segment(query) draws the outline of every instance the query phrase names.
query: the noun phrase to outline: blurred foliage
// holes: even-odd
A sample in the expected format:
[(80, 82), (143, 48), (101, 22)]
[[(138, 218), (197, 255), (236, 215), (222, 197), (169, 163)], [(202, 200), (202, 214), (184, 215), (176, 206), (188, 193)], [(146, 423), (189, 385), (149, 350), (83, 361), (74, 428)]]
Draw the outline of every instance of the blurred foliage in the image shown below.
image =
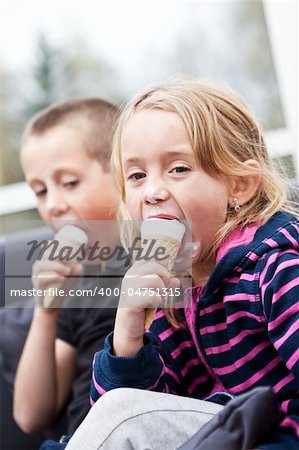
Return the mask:
[(33, 80), (34, 84), (33, 88), (36, 94), (28, 99), (25, 106), (26, 115), (31, 116), (40, 110), (46, 107), (57, 99), (57, 84), (59, 81), (56, 76), (56, 66), (59, 53), (56, 49), (51, 46), (44, 35), (40, 35), (37, 42), (36, 59), (35, 67), (33, 67)]
[(84, 41), (79, 39), (72, 42), (64, 48), (57, 48), (50, 44), (42, 33), (38, 39), (37, 44), (36, 61), (33, 71), (33, 84), (32, 89), (34, 92), (33, 101), (29, 97), (25, 106), (26, 114), (31, 116), (38, 111), (54, 102), (73, 97), (96, 96), (103, 97), (111, 101), (118, 102), (121, 98), (120, 93), (117, 91), (116, 72), (109, 64), (98, 56), (92, 53), (90, 49)]
[(171, 68), (173, 73), (178, 72), (185, 73), (224, 85), (228, 85), (241, 94), (256, 116), (263, 124), (265, 129), (276, 129), (285, 125), (278, 87), (268, 34), (262, 0), (240, 1), (230, 2), (228, 8), (226, 2), (217, 4), (217, 10), (212, 3), (203, 4), (200, 10), (195, 2), (187, 5), (184, 25), (178, 33), (176, 42), (171, 51), (168, 55), (163, 54), (157, 49), (160, 64), (165, 67), (165, 72)]
[(23, 231), (23, 230), (32, 228), (32, 220), (36, 220), (37, 226), (43, 226), (43, 222), (41, 222), (40, 215), (36, 209), (32, 210), (29, 210), (11, 214), (4, 216), (0, 218), (0, 236), (19, 231)]
[(22, 116), (18, 110), (18, 100), (20, 96), (20, 90), (16, 79), (16, 75), (11, 73), (4, 67), (0, 65), (0, 101), (1, 105), (0, 112), (0, 185), (8, 183), (13, 183), (21, 180), (23, 176), (19, 161), (18, 148), (18, 141), (23, 125)]
[(12, 75), (5, 67), (0, 67), (0, 99), (1, 103), (0, 118), (0, 135), (1, 161), (0, 184), (15, 183), (24, 179), (19, 161), (20, 139), (24, 128), (27, 122), (34, 114), (52, 103), (73, 97), (96, 96), (102, 97), (113, 102), (118, 102), (123, 99), (116, 87), (118, 86), (116, 72), (108, 63), (93, 53), (84, 41), (80, 40), (74, 41), (63, 48), (57, 48), (50, 43), (45, 35), (41, 34), (37, 39), (35, 60), (33, 65), (26, 74), (24, 73)]
[[(270, 129), (275, 129), (285, 126), (285, 124), (276, 74), (272, 56), (271, 47), (267, 30), (263, 2), (262, 0), (256, 0), (253, 2), (240, 2), (238, 5), (234, 3), (235, 15), (234, 25), (236, 38), (235, 41), (236, 45), (235, 50), (240, 55), (239, 80), (236, 87), (255, 108), (257, 116), (263, 123), (265, 128)], [(252, 80), (248, 84), (248, 77)]]
[(277, 171), (280, 172), (285, 179), (294, 180), (296, 179), (296, 175), (294, 158), (293, 155), (284, 155), (286, 156), (276, 157), (272, 159), (274, 165)]

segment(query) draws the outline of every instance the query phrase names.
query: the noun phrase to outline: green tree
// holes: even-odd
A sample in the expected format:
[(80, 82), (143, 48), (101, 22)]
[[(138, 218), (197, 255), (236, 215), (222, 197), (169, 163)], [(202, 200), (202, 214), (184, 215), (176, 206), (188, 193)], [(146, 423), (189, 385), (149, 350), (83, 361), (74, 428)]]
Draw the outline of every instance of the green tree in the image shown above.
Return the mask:
[(53, 46), (48, 41), (44, 34), (40, 34), (37, 39), (36, 52), (36, 60), (32, 72), (32, 84), (33, 96), (28, 100), (25, 108), (26, 116), (30, 116), (47, 106), (57, 99), (57, 85), (58, 81), (56, 73), (56, 67), (59, 62), (60, 52)]
[(116, 87), (118, 85), (116, 72), (101, 56), (94, 54), (83, 39), (78, 38), (60, 48), (54, 46), (44, 34), (40, 34), (37, 40), (36, 51), (36, 57), (32, 73), (31, 86), (29, 93), (25, 94), (24, 109), (24, 115), (27, 119), (35, 113), (56, 101), (60, 101), (67, 98), (83, 96), (100, 96), (112, 101), (119, 101), (121, 96)]
[(1, 161), (0, 184), (8, 184), (24, 180), (19, 161), (20, 138), (25, 125), (34, 114), (54, 102), (63, 100), (67, 98), (85, 96), (99, 96), (111, 101), (117, 102), (123, 100), (117, 88), (119, 84), (115, 70), (101, 57), (93, 53), (85, 42), (79, 38), (71, 43), (60, 48), (55, 47), (44, 34), (38, 36), (36, 45), (35, 60), (32, 67), (21, 73), (13, 75), (4, 67), (0, 66), (0, 99), (1, 103), (0, 118), (0, 155)]
[(22, 172), (19, 161), (18, 154), (18, 140), (22, 127), (22, 122), (17, 111), (17, 103), (15, 99), (19, 96), (20, 92), (18, 88), (18, 83), (14, 74), (10, 72), (7, 68), (0, 64), (0, 102), (1, 106), (0, 111), (0, 185), (3, 185), (20, 181), (22, 178)]

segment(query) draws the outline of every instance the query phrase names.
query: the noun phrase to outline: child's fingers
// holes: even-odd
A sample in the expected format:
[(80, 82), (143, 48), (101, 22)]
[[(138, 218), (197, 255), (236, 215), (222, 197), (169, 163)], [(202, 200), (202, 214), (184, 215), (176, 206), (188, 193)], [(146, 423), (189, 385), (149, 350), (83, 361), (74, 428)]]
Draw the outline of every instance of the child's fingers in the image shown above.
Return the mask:
[(57, 285), (63, 286), (69, 278), (71, 283), (74, 281), (70, 278), (73, 276), (78, 276), (82, 275), (83, 270), (81, 265), (73, 262), (66, 264), (60, 262), (54, 261), (50, 261), (42, 260), (37, 262), (33, 265), (32, 276), (32, 280), (33, 286), (37, 289), (46, 289), (50, 287), (54, 284), (59, 284)]
[(33, 277), (33, 285), (35, 289), (40, 290), (44, 290), (57, 285), (62, 286), (66, 278), (60, 275), (59, 275), (55, 272), (43, 272), (43, 274), (34, 279)]
[(142, 262), (134, 264), (130, 270), (129, 270), (125, 276), (126, 277), (133, 279), (136, 277), (147, 276), (149, 279), (155, 275), (158, 275), (164, 283), (164, 287), (169, 288), (173, 288), (180, 287), (181, 283), (179, 279), (171, 274), (167, 268), (158, 263), (154, 261), (147, 262)]
[(55, 261), (50, 261), (42, 260), (33, 264), (32, 273), (34, 277), (43, 275), (43, 273), (47, 272), (55, 272), (60, 275), (63, 276), (67, 277), (71, 272), (71, 266)]
[(125, 276), (129, 276), (130, 277), (151, 274), (157, 274), (159, 277), (164, 278), (168, 278), (172, 277), (168, 269), (162, 265), (154, 261), (148, 261), (144, 262), (140, 262), (133, 264), (133, 265), (128, 271)]
[(83, 266), (81, 264), (77, 263), (73, 263), (73, 265), (71, 267), (71, 271), (72, 275), (73, 275), (77, 276), (82, 275), (83, 271)]
[(174, 277), (170, 277), (172, 278), (169, 278), (167, 287), (170, 288), (180, 288), (181, 286), (181, 282), (178, 278)]
[(150, 273), (145, 275), (136, 276), (124, 279), (121, 288), (121, 295), (119, 305), (119, 307), (126, 308), (141, 308), (158, 307), (166, 294), (165, 290), (167, 289), (162, 278), (158, 275), (154, 273)]

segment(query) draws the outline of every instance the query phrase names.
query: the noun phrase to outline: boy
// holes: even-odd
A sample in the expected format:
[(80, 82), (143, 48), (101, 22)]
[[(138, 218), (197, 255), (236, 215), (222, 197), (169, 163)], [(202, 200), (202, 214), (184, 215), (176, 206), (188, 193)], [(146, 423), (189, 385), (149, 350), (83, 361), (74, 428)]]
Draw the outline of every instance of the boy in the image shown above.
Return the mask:
[[(112, 127), (117, 115), (117, 108), (100, 99), (91, 98), (68, 101), (50, 107), (36, 115), (27, 126), (22, 139), (21, 160), (26, 179), (36, 195), (39, 213), (44, 221), (56, 232), (64, 222), (77, 226), (97, 220), (113, 220), (118, 206), (118, 199), (109, 169), (109, 162)], [(68, 433), (72, 433), (82, 421), (89, 408), (89, 381), (91, 361), (95, 350), (103, 342), (107, 332), (113, 328), (115, 310), (109, 307), (96, 309), (85, 308), (83, 296), (81, 309), (35, 308), (30, 328), (17, 371), (14, 398), (14, 414), (16, 421), (25, 432), (29, 433), (43, 430), (53, 423), (68, 404)], [(54, 277), (61, 276), (65, 278), (71, 275), (81, 275), (81, 267), (77, 264), (68, 264), (64, 261), (47, 261), (47, 267), (42, 259), (35, 263), (33, 270), (32, 285), (38, 289), (45, 280), (42, 275), (50, 271)], [(42, 288), (50, 287), (54, 281), (48, 279)]]

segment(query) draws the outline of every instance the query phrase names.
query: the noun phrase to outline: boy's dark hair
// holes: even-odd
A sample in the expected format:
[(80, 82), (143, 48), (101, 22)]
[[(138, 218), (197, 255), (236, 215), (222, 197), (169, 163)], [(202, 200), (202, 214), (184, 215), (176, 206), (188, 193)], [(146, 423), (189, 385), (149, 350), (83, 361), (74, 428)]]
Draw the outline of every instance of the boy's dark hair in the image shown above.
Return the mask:
[(118, 115), (118, 108), (110, 103), (99, 98), (80, 98), (68, 100), (51, 105), (33, 116), (25, 128), (22, 138), (22, 145), (32, 136), (39, 136), (56, 127), (62, 125), (74, 125), (85, 135), (87, 142), (87, 152), (101, 163), (105, 171), (109, 170), (109, 164), (113, 131), (114, 125)]

